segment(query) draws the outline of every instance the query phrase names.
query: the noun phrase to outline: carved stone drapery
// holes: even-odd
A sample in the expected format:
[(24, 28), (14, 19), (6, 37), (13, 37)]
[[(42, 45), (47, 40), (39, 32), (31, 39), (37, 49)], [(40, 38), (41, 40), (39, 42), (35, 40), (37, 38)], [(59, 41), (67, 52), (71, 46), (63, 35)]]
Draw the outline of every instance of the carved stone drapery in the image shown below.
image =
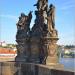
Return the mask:
[(26, 32), (31, 29), (29, 27), (31, 22), (32, 16), (32, 12), (30, 11), (28, 15), (28, 16), (23, 13), (21, 13), (21, 17), (20, 15), (19, 20), (17, 24), (15, 25), (17, 25), (17, 29), (20, 30), (25, 30)]
[(48, 12), (47, 11), (48, 18), (51, 18), (49, 19), (51, 23), (53, 29), (55, 29), (55, 6), (52, 4), (50, 4)]
[(32, 17), (32, 12), (30, 11), (28, 15), (28, 16), (22, 13), (20, 17), (19, 16), (19, 20), (17, 24), (17, 28), (16, 41), (18, 45), (16, 46), (18, 50), (17, 51), (17, 57), (14, 59), (17, 61), (25, 61), (25, 62), (29, 61), (30, 53), (29, 49), (30, 51), (30, 43), (29, 38), (30, 40), (30, 33), (29, 35), (30, 31), (30, 25)]

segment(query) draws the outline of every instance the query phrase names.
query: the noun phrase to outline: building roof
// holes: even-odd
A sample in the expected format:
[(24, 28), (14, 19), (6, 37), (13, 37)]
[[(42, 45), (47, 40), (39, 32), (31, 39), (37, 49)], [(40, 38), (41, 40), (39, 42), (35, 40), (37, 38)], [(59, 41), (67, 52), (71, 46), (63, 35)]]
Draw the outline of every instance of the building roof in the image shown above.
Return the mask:
[(0, 54), (16, 54), (16, 51), (13, 50), (9, 48), (0, 48)]

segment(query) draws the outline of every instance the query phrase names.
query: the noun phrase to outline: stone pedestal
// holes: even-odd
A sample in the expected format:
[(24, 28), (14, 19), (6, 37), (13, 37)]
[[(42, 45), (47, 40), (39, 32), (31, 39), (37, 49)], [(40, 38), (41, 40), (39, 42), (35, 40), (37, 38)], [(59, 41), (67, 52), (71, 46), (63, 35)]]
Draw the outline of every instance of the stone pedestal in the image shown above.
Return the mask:
[(46, 65), (56, 65), (58, 62), (58, 57), (54, 57), (48, 56), (46, 60)]
[(46, 61), (46, 65), (56, 65), (58, 62), (57, 49), (57, 43), (56, 45), (58, 38), (56, 37), (51, 37), (47, 40), (49, 40), (48, 45), (48, 50), (47, 48), (48, 52), (48, 55)]

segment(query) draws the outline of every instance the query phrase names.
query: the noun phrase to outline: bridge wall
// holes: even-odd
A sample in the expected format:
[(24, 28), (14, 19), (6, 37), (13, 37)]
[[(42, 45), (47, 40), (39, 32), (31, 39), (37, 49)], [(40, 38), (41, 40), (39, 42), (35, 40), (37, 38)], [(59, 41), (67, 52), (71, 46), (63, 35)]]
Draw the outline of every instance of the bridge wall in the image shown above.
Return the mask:
[(25, 63), (19, 62), (20, 63), (10, 62), (1, 62), (0, 65), (0, 75), (74, 75), (74, 71), (72, 70), (73, 71), (66, 69), (62, 68), (61, 69), (59, 65), (59, 68), (57, 67), (52, 68), (51, 66), (40, 65), (38, 64)]

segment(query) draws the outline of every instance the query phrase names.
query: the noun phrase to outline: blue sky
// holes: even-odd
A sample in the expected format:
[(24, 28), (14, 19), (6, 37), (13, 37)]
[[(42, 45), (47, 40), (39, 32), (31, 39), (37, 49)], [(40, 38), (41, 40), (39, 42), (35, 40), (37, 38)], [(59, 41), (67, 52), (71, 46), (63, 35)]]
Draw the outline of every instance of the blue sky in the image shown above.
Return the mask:
[[(18, 20), (18, 16), (19, 17), (21, 12), (25, 12), (23, 13), (28, 14), (30, 10), (35, 11), (36, 8), (33, 6), (37, 1), (38, 0), (0, 0), (0, 41), (6, 41), (6, 43), (16, 43), (15, 40), (16, 40), (15, 38), (17, 30), (16, 24)], [(75, 11), (75, 1), (73, 0), (49, 0), (48, 2), (50, 3), (48, 4), (53, 3), (55, 5), (56, 9), (55, 19), (56, 29), (58, 30), (59, 38), (58, 44), (64, 45), (63, 44), (67, 45), (72, 44), (70, 45), (74, 44), (75, 46), (74, 35), (74, 30), (75, 20), (74, 22), (75, 18), (75, 13), (74, 15)], [(32, 28), (34, 21), (35, 18), (34, 13), (33, 11), (33, 13), (33, 17), (31, 25)]]

